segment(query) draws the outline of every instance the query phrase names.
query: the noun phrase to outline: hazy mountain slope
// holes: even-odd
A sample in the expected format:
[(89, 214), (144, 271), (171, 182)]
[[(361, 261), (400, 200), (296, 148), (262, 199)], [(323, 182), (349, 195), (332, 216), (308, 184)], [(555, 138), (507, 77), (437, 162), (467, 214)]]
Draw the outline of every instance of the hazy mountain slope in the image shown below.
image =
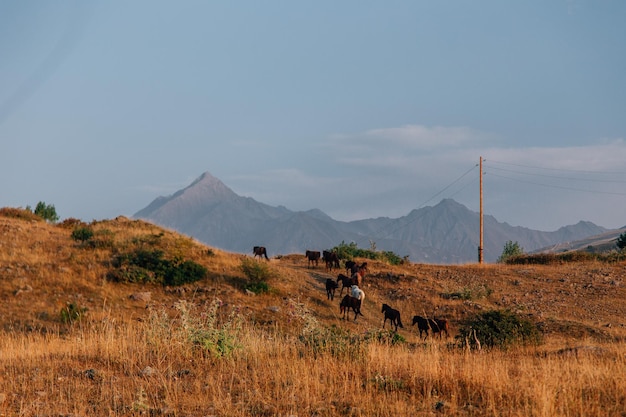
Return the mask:
[[(347, 222), (336, 221), (318, 209), (301, 212), (293, 212), (283, 207), (274, 207), (258, 202), (251, 198), (239, 196), (219, 180), (205, 172), (190, 185), (169, 197), (160, 197), (134, 215), (191, 236), (207, 244), (234, 252), (249, 253), (254, 245), (263, 245), (273, 254), (304, 253), (306, 249), (321, 250), (332, 248), (342, 242), (356, 242), (359, 247), (368, 248), (374, 243), (379, 250), (393, 251), (400, 256), (408, 256), (413, 262), (443, 263), (448, 264), (472, 262), (477, 261), (479, 240), (479, 214), (450, 199), (445, 199), (436, 205), (413, 210), (408, 215), (395, 219), (384, 217)], [(516, 241), (528, 252), (545, 247), (606, 232), (603, 228), (586, 221), (551, 232), (544, 232), (498, 222), (493, 216), (484, 215), (484, 255), (487, 262), (497, 261), (506, 241)]]

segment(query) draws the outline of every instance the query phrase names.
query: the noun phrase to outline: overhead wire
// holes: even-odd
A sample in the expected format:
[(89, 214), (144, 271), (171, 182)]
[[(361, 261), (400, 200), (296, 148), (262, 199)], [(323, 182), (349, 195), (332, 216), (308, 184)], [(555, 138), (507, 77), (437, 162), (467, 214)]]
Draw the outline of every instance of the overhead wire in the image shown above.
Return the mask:
[[(442, 189), (430, 197), (418, 206), (416, 209), (419, 209), (423, 207), (429, 202), (446, 191), (478, 167), (478, 164), (477, 163)], [(384, 234), (380, 235), (383, 239), (391, 235), (397, 231), (416, 221), (427, 213), (423, 213), (422, 215), (413, 217), (406, 222), (388, 231)], [(476, 180), (475, 179), (464, 186), (453, 194), (454, 195), (467, 188), (468, 185)], [(382, 228), (374, 235), (378, 235), (383, 232), (384, 228)]]
[(626, 179), (577, 177), (556, 175), (551, 175), (534, 172), (523, 171), (492, 166), (493, 163), (537, 170), (571, 173), (600, 175), (622, 175), (626, 176), (626, 172), (614, 171), (598, 171), (554, 168), (550, 168), (488, 160), (484, 167), (490, 176), (523, 183), (544, 187), (597, 194), (618, 195), (626, 195), (625, 192), (610, 191), (595, 189), (591, 189), (566, 185), (534, 181), (498, 174), (492, 171), (500, 171), (518, 175), (539, 177), (572, 182), (572, 181), (589, 183), (626, 184)]

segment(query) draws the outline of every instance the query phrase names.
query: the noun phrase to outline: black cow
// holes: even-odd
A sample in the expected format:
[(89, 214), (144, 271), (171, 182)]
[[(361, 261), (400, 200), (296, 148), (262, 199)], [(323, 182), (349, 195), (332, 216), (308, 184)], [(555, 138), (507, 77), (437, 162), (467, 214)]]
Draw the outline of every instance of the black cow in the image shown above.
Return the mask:
[(333, 280), (334, 279), (328, 278), (327, 277), (326, 284), (327, 299), (332, 300), (334, 299), (335, 291), (338, 287), (338, 283)]
[(314, 264), (316, 266), (318, 266), (319, 260), (322, 254), (318, 251), (313, 251), (307, 250), (305, 254), (308, 260), (308, 267), (310, 267)]
[(449, 327), (447, 319), (427, 319), (421, 316), (417, 315), (413, 317), (413, 321), (412, 325), (417, 324), (420, 333), (420, 337), (422, 336), (422, 332), (425, 332), (424, 340), (428, 335), (428, 331), (432, 329), (433, 335), (438, 332), (440, 340), (444, 331), (447, 338), (449, 335)]
[(253, 253), (255, 258), (258, 256), (262, 258), (263, 257), (265, 257), (266, 261), (270, 259), (268, 258), (266, 248), (262, 246), (254, 246), (253, 249)]
[(332, 272), (333, 267), (338, 269), (340, 266), (339, 258), (336, 252), (329, 251), (325, 250), (324, 252), (323, 250), (323, 260), (325, 261), (327, 270)]
[(384, 315), (383, 330), (385, 327), (386, 321), (389, 320), (391, 324), (391, 326), (395, 326), (395, 331), (397, 332), (398, 327), (404, 328), (403, 324), (402, 324), (399, 310), (393, 308), (387, 304), (383, 304), (381, 312), (385, 314)]

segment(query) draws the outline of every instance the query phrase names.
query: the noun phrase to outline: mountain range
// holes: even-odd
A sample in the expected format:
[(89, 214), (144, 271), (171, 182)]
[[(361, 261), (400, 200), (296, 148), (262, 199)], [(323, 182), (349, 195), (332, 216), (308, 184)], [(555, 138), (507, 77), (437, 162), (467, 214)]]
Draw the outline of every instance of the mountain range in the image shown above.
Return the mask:
[[(237, 194), (209, 173), (205, 172), (187, 187), (167, 197), (159, 197), (132, 217), (146, 220), (190, 236), (210, 246), (233, 252), (250, 254), (254, 245), (266, 246), (269, 256), (329, 249), (342, 243), (356, 243), (360, 248), (390, 251), (413, 262), (440, 264), (456, 264), (476, 262), (478, 255), (480, 214), (451, 199), (444, 199), (436, 205), (413, 210), (405, 216), (397, 218), (383, 217), (345, 222), (335, 220), (320, 210), (292, 211), (282, 206), (274, 207)], [(484, 214), (483, 221), (484, 261), (495, 262), (500, 255), (506, 242), (515, 241), (527, 252), (579, 240), (608, 232), (605, 228), (586, 221), (560, 228), (552, 232), (540, 231), (499, 222), (492, 216)]]

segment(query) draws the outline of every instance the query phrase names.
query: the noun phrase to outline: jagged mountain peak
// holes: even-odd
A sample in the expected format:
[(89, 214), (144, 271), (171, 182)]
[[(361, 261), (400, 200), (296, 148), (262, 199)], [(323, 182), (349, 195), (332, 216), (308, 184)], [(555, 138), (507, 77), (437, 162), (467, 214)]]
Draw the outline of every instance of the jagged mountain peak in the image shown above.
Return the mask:
[(179, 192), (183, 194), (188, 193), (196, 194), (194, 193), (202, 193), (206, 197), (223, 198), (227, 197), (228, 198), (237, 197), (237, 195), (219, 179), (213, 176), (209, 172), (205, 172), (195, 180), (187, 187)]

